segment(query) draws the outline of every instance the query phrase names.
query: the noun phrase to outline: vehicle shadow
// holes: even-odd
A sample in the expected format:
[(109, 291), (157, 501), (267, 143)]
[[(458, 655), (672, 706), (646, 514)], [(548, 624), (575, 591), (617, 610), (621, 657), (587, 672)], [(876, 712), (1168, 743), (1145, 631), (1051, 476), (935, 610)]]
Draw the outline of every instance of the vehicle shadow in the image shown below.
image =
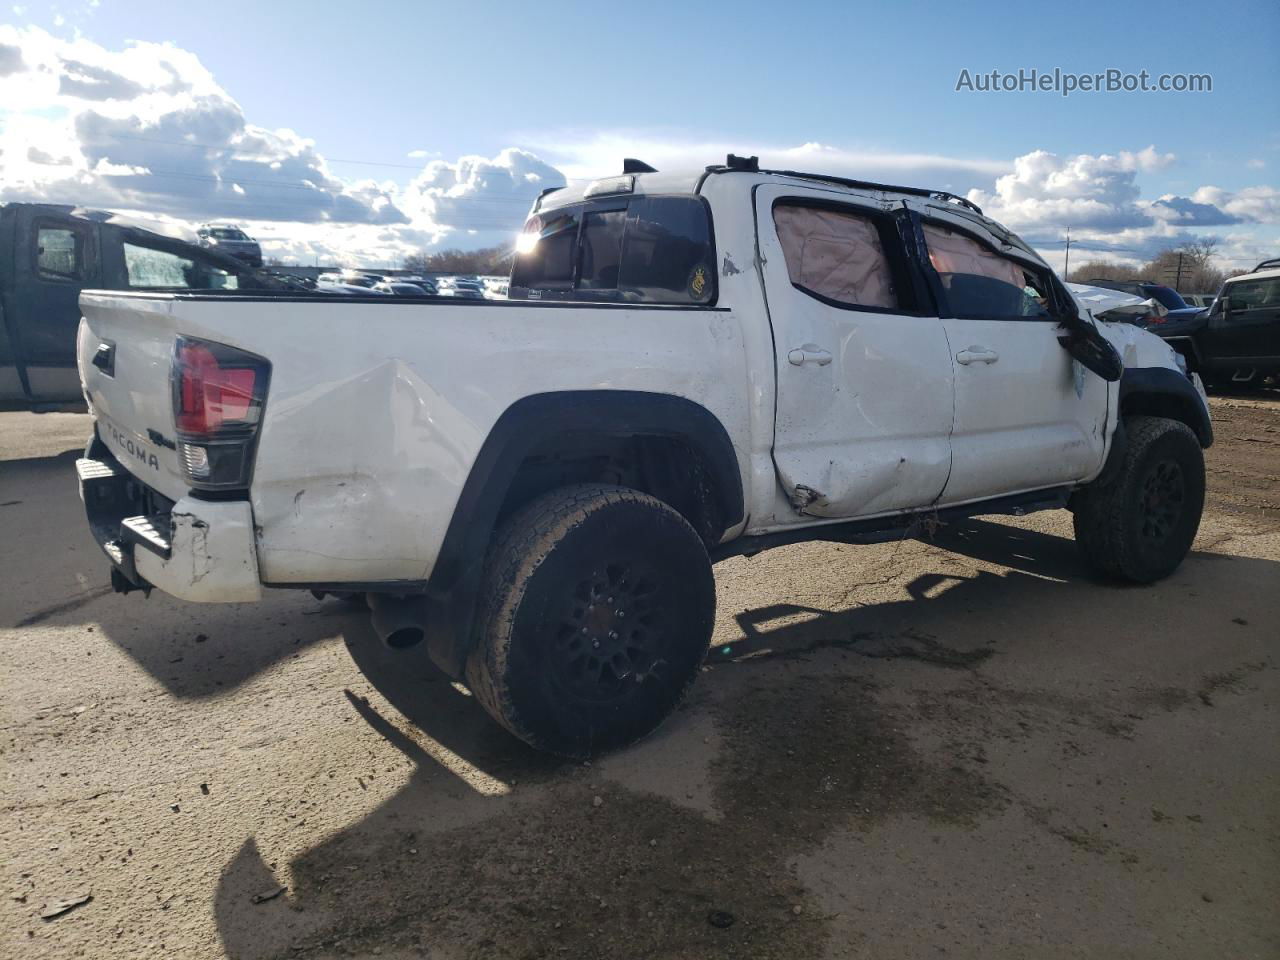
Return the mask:
[[(787, 880), (789, 859), (852, 819), (910, 812), (966, 824), (999, 811), (1010, 792), (959, 756), (932, 770), (900, 728), (928, 719), (881, 716), (865, 685), (878, 686), (876, 658), (902, 658), (979, 678), (993, 655), (1034, 677), (1045, 654), (1093, 656), (1093, 665), (1130, 662), (1160, 637), (1141, 629), (1107, 635), (1106, 626), (1160, 607), (1169, 623), (1205, 615), (1187, 581), (1221, 605), (1245, 601), (1280, 573), (1280, 563), (1246, 558), (1208, 564), (1189, 557), (1187, 579), (1156, 587), (1113, 590), (1089, 578), (1072, 540), (975, 519), (940, 532), (936, 545), (1007, 571), (924, 572), (905, 585), (906, 598), (827, 611), (782, 602), (745, 610), (737, 617), (741, 636), (720, 636), (701, 684), (724, 740), (711, 766), (717, 819), (653, 795), (614, 790), (592, 770), (538, 756), (517, 743), (428, 665), (376, 647), (363, 624), (348, 628), (348, 644), (369, 681), (416, 729), (411, 732), (356, 697), (352, 706), (367, 723), (415, 763), (409, 782), (376, 809), (273, 871), (252, 836), (224, 869), (215, 892), (215, 915), (225, 951), (233, 958), (348, 955), (475, 956), (609, 955), (606, 944), (627, 943), (626, 955), (721, 955), (724, 942), (705, 941), (708, 908), (726, 906), (752, 916), (754, 947), (797, 958), (821, 955), (825, 920), (806, 912), (804, 924), (771, 926), (777, 899), (805, 896)], [(829, 648), (870, 660), (860, 669), (840, 674), (829, 657), (792, 682), (807, 689), (771, 693), (794, 674), (772, 671), (771, 661), (816, 658)], [(646, 769), (680, 769), (698, 749), (676, 731), (632, 747), (628, 754), (667, 753), (645, 762)], [(1124, 687), (1102, 706), (1099, 728), (1132, 729)], [(681, 903), (673, 928), (648, 905)], [(660, 856), (641, 860), (649, 834), (663, 836)], [(512, 794), (479, 788), (475, 768), (490, 782), (520, 788)], [(270, 903), (253, 903), (253, 895), (281, 887), (289, 889)], [(778, 749), (778, 730), (803, 731), (786, 743), (795, 751)], [(827, 791), (832, 775), (857, 787)]]
[(51, 456), (0, 461), (0, 524), (5, 536), (0, 558), (0, 628), (26, 629), (37, 627), (92, 629), (112, 642), (176, 697), (199, 698), (222, 694), (307, 647), (338, 636), (350, 621), (366, 621), (368, 613), (331, 598), (319, 604), (307, 591), (267, 591), (262, 602), (251, 604), (193, 604), (173, 599), (160, 592), (115, 594), (110, 587), (109, 563), (89, 532), (76, 482), (74, 464), (82, 452), (77, 447)]

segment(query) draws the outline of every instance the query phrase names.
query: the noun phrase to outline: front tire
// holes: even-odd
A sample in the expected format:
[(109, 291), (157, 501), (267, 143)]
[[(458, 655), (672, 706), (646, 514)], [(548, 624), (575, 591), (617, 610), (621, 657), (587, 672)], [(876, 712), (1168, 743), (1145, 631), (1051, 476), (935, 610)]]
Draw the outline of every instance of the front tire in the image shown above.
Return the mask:
[(1128, 441), (1119, 470), (1107, 483), (1090, 485), (1077, 494), (1072, 504), (1075, 536), (1087, 560), (1100, 574), (1144, 584), (1170, 575), (1184, 559), (1196, 536), (1203, 508), (1205, 485), (1204, 456), (1195, 434), (1184, 423), (1160, 417), (1132, 416), (1124, 420)]
[(692, 683), (709, 646), (715, 611), (714, 581), (704, 543), (676, 510), (649, 495), (617, 486), (581, 485), (554, 490), (523, 507), (504, 524), (487, 561), (475, 644), (466, 664), (466, 681), (481, 705), (510, 732), (535, 748), (577, 759), (623, 746), (649, 734), (670, 714)]

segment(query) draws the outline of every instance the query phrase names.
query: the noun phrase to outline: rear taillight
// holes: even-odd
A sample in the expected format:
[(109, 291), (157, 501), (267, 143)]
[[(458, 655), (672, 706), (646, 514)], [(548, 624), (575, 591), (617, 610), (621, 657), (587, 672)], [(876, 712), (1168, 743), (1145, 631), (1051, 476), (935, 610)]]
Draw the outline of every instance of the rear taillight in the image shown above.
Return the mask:
[(172, 368), (172, 394), (179, 457), (186, 480), (197, 489), (230, 489), (246, 487), (250, 478), (255, 443), (271, 368), (265, 359), (228, 346), (208, 341), (178, 337)]

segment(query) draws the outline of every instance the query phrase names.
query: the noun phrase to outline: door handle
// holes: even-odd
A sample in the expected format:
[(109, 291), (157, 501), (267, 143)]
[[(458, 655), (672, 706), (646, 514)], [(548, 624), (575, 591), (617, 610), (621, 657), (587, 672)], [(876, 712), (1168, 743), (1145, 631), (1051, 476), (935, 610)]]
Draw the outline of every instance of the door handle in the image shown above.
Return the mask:
[(806, 363), (814, 363), (820, 366), (831, 364), (832, 356), (830, 352), (813, 344), (805, 344), (801, 347), (791, 350), (788, 354), (788, 362), (793, 365), (800, 366)]
[(106, 342), (101, 342), (98, 347), (91, 361), (92, 365), (99, 369), (109, 376), (114, 376), (114, 356), (115, 344)]
[(958, 363), (966, 365), (976, 362), (990, 364), (998, 361), (999, 355), (996, 351), (977, 345), (973, 345), (957, 353), (956, 358)]

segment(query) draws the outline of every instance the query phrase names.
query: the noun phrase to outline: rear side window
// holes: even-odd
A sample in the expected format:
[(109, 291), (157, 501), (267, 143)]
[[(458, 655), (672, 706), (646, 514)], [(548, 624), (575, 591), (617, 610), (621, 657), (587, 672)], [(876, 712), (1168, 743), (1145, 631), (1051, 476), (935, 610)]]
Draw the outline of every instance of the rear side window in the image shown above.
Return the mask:
[(578, 287), (582, 289), (614, 290), (618, 288), (622, 241), (626, 217), (626, 209), (585, 213), (582, 226), (581, 265)]
[(546, 217), (534, 216), (526, 224), (517, 244), (517, 257), (513, 266), (512, 283), (535, 290), (571, 290), (574, 284), (580, 210), (558, 211)]
[(938, 224), (924, 223), (923, 228), (931, 265), (940, 278), (952, 317), (967, 319), (1051, 319), (1052, 296), (1047, 276), (1016, 261), (1001, 255), (966, 235)]
[(624, 299), (665, 303), (710, 303), (714, 298), (714, 253), (709, 216), (702, 201), (693, 197), (639, 198), (629, 208), (623, 251), (623, 264), (620, 286)]
[(530, 217), (520, 238), (511, 277), (510, 299), (551, 299), (674, 304), (708, 304), (714, 301), (713, 241), (709, 217), (704, 202), (695, 197), (636, 197), (581, 204)]
[(36, 232), (36, 264), (38, 276), (43, 279), (74, 282), (83, 279), (83, 262), (84, 256), (82, 235), (77, 231), (66, 227), (38, 226)]
[(900, 301), (878, 226), (872, 218), (853, 211), (789, 204), (776, 204), (773, 211), (775, 225), (793, 285), (805, 292), (849, 306), (896, 310), (900, 308)]
[(239, 289), (239, 277), (234, 273), (208, 262), (191, 257), (185, 257), (171, 251), (127, 243), (122, 244), (129, 288), (186, 289), (208, 290), (215, 289)]

